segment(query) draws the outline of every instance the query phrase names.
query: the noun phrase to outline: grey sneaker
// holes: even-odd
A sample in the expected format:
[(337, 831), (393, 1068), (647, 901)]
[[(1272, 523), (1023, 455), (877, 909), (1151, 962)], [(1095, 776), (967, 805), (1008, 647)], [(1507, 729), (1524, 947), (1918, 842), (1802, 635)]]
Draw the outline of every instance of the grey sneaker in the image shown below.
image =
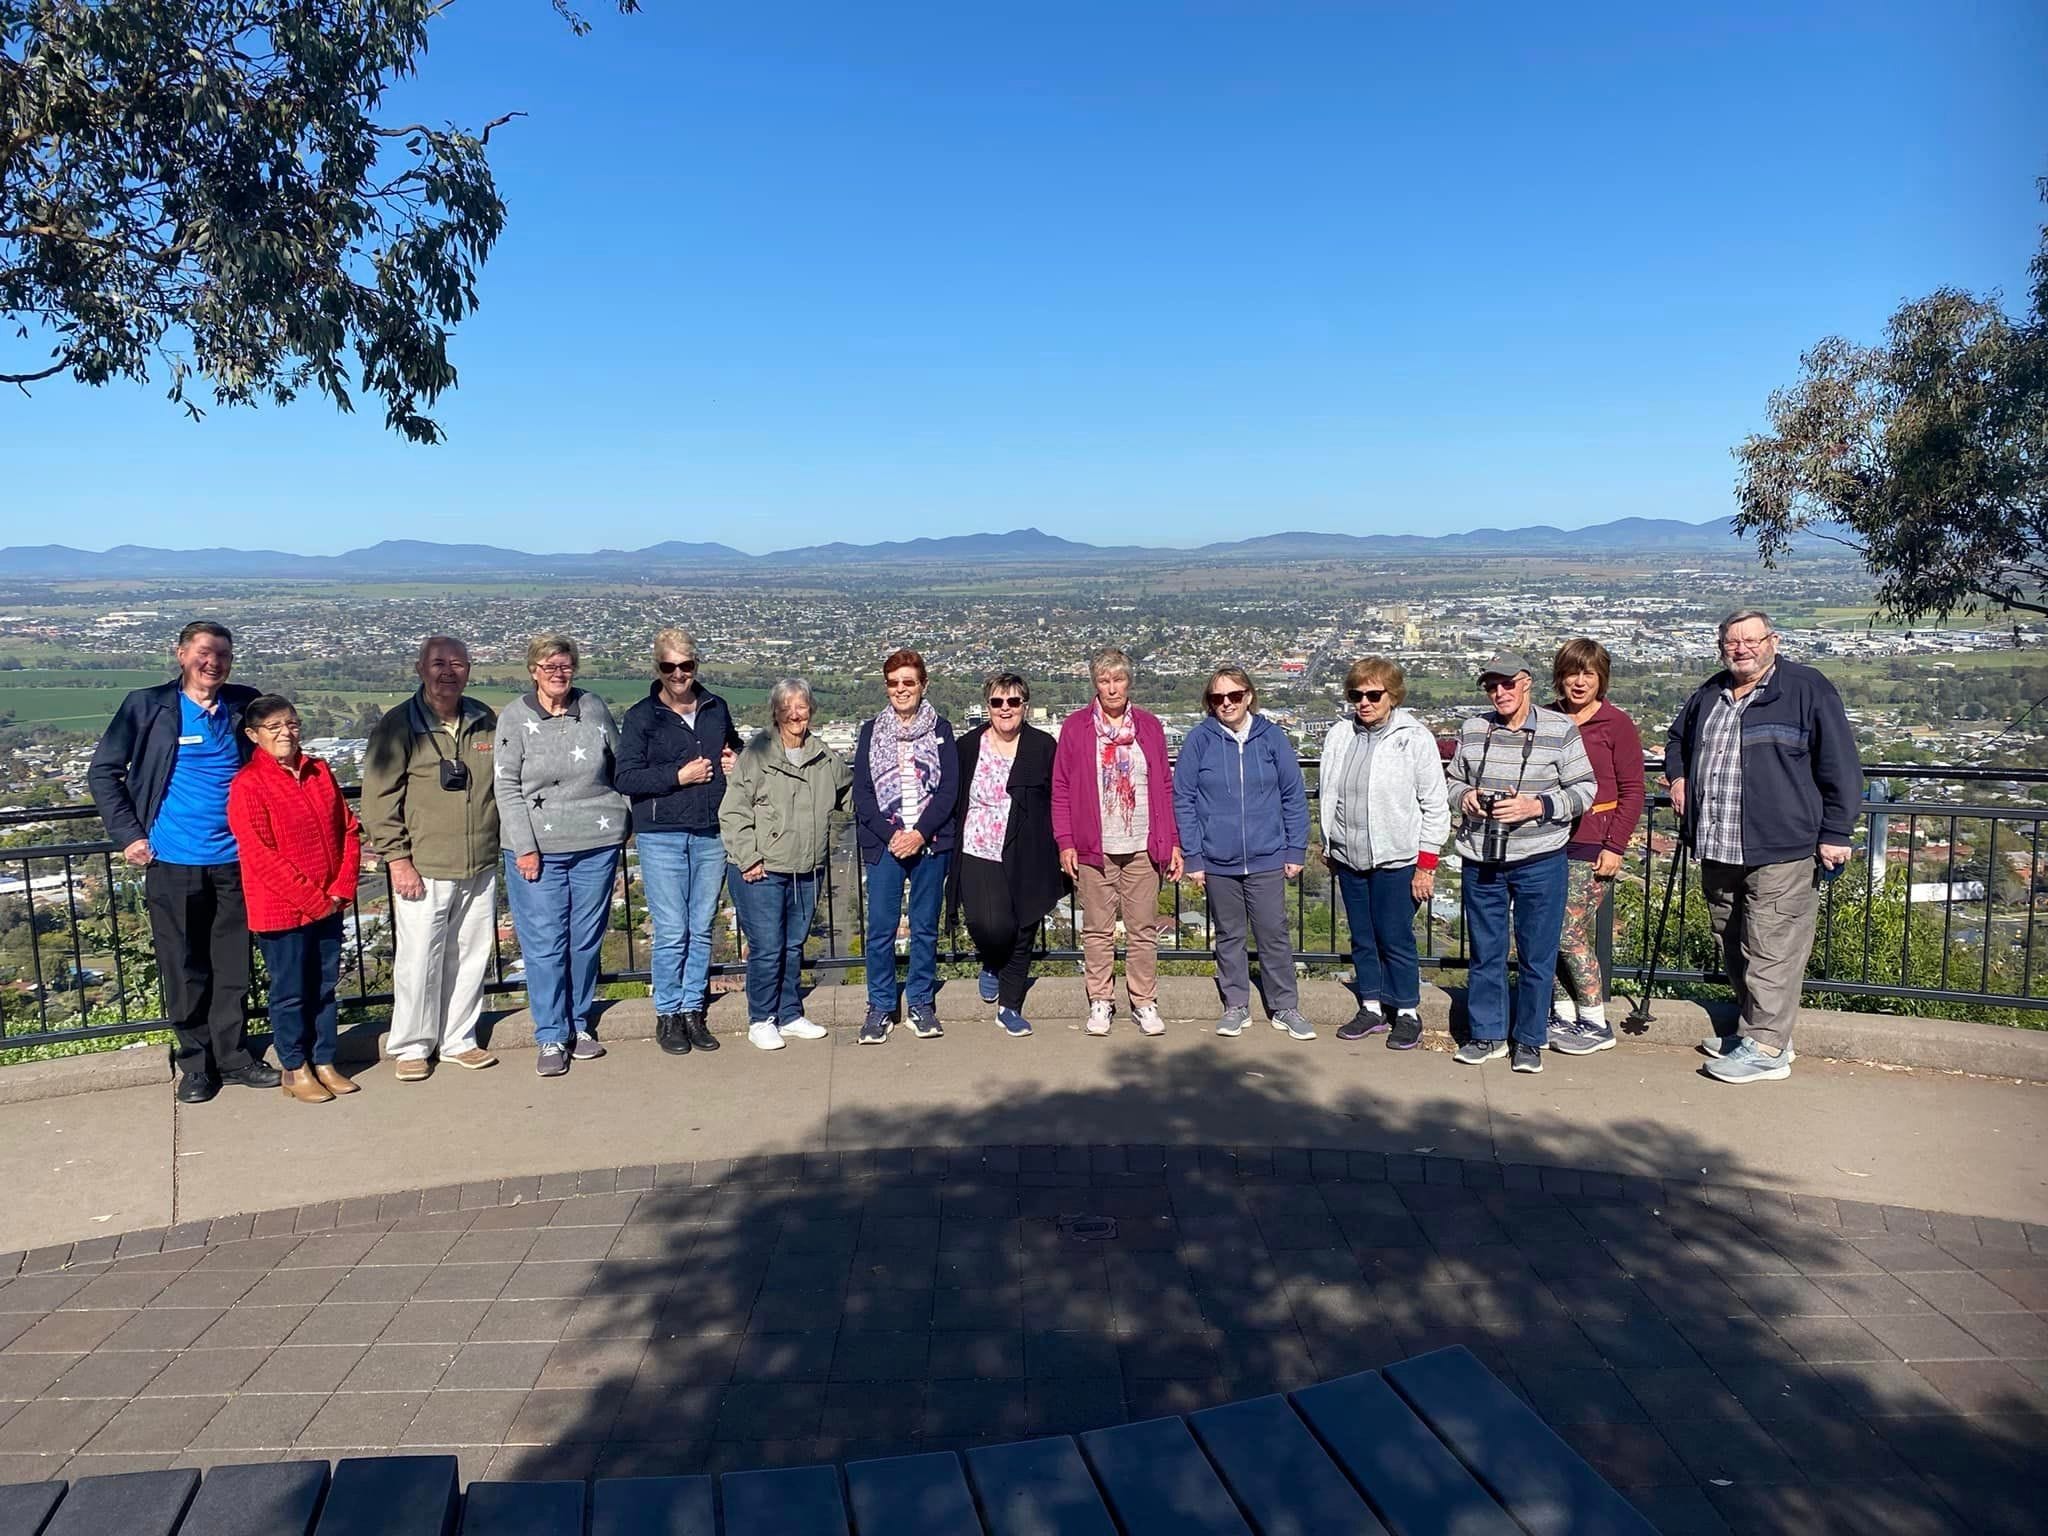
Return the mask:
[(1511, 1071), (1518, 1073), (1537, 1074), (1543, 1070), (1542, 1049), (1536, 1046), (1525, 1043), (1517, 1043), (1512, 1047), (1511, 1058)]
[(565, 1075), (569, 1069), (569, 1052), (566, 1046), (556, 1043), (542, 1045), (539, 1049), (536, 1070), (539, 1077), (554, 1077)]
[(885, 1010), (870, 1008), (867, 1012), (856, 1042), (862, 1045), (880, 1045), (886, 1043), (893, 1024), (892, 1015)]
[(1733, 1048), (1706, 1064), (1705, 1071), (1717, 1080), (1734, 1084), (1789, 1078), (1791, 1066), (1789, 1050), (1777, 1057), (1769, 1056), (1746, 1037), (1741, 1037)]
[(1219, 1020), (1216, 1031), (1219, 1036), (1234, 1037), (1240, 1036), (1249, 1021), (1250, 1013), (1249, 1007), (1232, 1007), (1226, 1009)]
[(1567, 1055), (1583, 1055), (1613, 1048), (1617, 1043), (1611, 1027), (1605, 1023), (1595, 1024), (1581, 1020), (1575, 1020), (1567, 1024), (1554, 1021), (1550, 1029), (1548, 1044), (1551, 1049)]
[(1454, 1055), (1454, 1061), (1462, 1065), (1475, 1066), (1509, 1055), (1509, 1046), (1505, 1040), (1485, 1040), (1473, 1039), (1460, 1046)]
[[(1744, 1037), (1737, 1035), (1722, 1036), (1714, 1035), (1699, 1040), (1697, 1048), (1702, 1054), (1717, 1058), (1727, 1055)], [(1780, 1058), (1788, 1064), (1797, 1060), (1796, 1047), (1787, 1044)]]
[(605, 1049), (595, 1036), (587, 1032), (577, 1032), (570, 1054), (577, 1060), (591, 1060), (603, 1057), (606, 1053)]
[(1271, 1017), (1271, 1022), (1275, 1028), (1287, 1032), (1293, 1040), (1301, 1041), (1317, 1039), (1316, 1031), (1297, 1008), (1281, 1009)]
[(910, 1004), (907, 1009), (907, 1021), (918, 1039), (943, 1038), (944, 1031), (934, 1004)]

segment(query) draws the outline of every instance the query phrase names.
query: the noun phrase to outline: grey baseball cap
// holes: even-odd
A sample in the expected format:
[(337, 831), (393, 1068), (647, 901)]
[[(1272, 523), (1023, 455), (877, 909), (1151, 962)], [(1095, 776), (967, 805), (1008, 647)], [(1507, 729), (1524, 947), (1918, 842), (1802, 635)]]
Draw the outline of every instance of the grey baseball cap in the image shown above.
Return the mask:
[(1478, 672), (1478, 680), (1482, 683), (1490, 676), (1512, 677), (1519, 673), (1527, 672), (1533, 674), (1533, 670), (1527, 660), (1518, 653), (1508, 650), (1502, 650), (1495, 653)]

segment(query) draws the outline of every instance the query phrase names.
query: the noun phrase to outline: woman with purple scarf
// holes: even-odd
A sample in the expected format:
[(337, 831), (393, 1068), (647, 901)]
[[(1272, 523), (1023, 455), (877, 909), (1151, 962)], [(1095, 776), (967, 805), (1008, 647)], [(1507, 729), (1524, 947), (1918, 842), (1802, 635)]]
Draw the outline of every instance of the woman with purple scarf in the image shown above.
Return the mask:
[(861, 1044), (885, 1044), (893, 1023), (898, 997), (894, 958), (907, 881), (909, 889), (908, 973), (904, 990), (908, 1023), (920, 1039), (943, 1035), (936, 1007), (938, 938), (948, 864), (956, 836), (955, 810), (960, 778), (952, 727), (926, 700), (927, 668), (919, 652), (901, 648), (888, 656), (882, 669), (889, 704), (860, 730), (853, 766), (853, 795), (858, 843), (866, 872), (866, 962), (868, 1007), (859, 1038)]

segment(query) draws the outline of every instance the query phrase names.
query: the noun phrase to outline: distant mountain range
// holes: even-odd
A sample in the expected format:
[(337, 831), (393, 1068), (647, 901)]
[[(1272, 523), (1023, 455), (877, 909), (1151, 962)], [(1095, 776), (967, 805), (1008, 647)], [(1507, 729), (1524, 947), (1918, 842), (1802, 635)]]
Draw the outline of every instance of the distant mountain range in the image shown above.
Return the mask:
[(1728, 518), (1701, 523), (1633, 517), (1577, 530), (1540, 526), (1425, 536), (1285, 532), (1185, 549), (1093, 545), (1049, 535), (1035, 528), (867, 544), (833, 543), (800, 547), (754, 556), (716, 542), (667, 541), (641, 549), (539, 554), (479, 544), (446, 544), (410, 539), (390, 540), (330, 557), (222, 548), (174, 550), (127, 544), (96, 552), (52, 544), (0, 548), (0, 579), (308, 579), (356, 581), (433, 578), (685, 576), (709, 570), (748, 572), (816, 566), (1032, 564), (1099, 562), (1106, 556), (1198, 560), (1292, 560), (1354, 556), (1563, 554), (1655, 551), (1662, 553), (1737, 553), (1740, 547)]

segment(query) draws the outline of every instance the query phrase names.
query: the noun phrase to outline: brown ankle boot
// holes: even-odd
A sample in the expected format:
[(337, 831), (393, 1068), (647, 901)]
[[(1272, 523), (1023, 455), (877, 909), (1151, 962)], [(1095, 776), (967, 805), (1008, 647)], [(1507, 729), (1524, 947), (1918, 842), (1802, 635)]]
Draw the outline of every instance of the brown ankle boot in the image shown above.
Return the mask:
[(358, 1085), (342, 1074), (333, 1065), (315, 1065), (311, 1069), (320, 1084), (324, 1085), (334, 1095), (350, 1094), (358, 1091)]
[(335, 1096), (317, 1079), (312, 1068), (303, 1067), (295, 1069), (285, 1069), (281, 1075), (281, 1092), (301, 1102), (312, 1103), (329, 1102)]

